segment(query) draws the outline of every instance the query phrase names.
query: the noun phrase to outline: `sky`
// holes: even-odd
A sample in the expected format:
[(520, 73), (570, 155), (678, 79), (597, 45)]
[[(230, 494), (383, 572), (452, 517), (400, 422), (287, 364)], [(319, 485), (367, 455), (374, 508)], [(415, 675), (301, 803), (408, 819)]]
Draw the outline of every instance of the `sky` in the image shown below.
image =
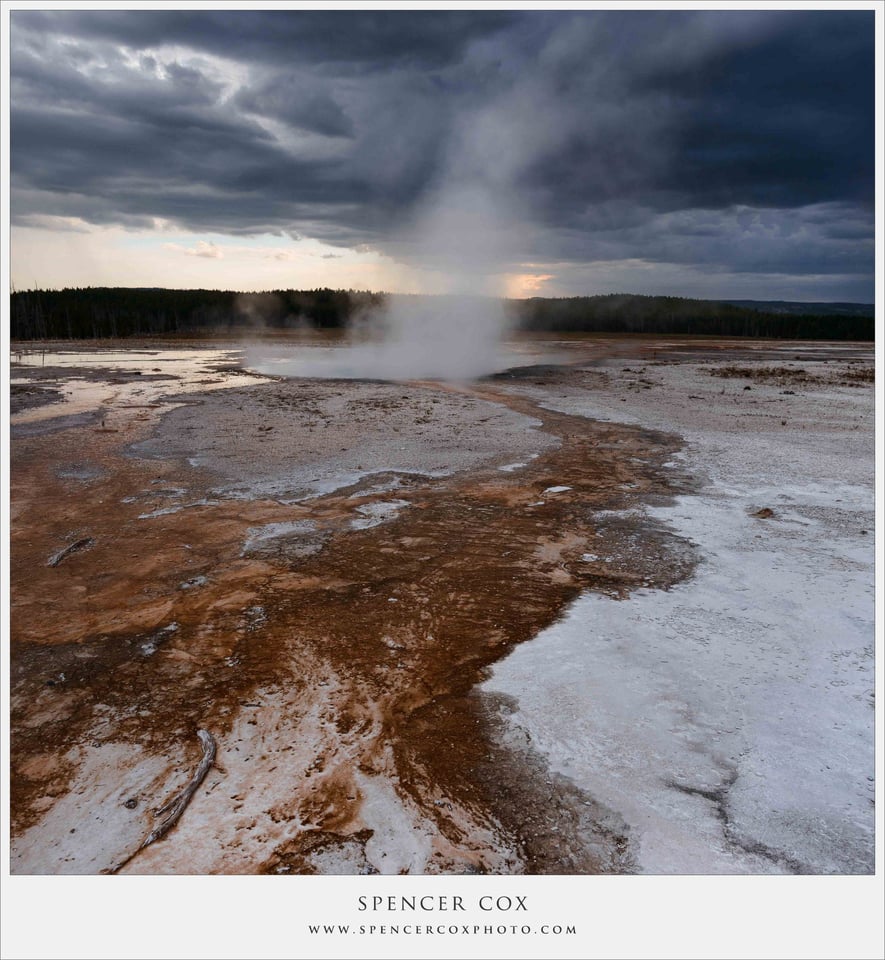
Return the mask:
[(874, 301), (874, 15), (872, 11), (406, 10), (197, 10), (12, 10), (10, 38), (11, 281), (16, 289), (95, 285), (264, 289), (332, 287), (395, 291), (567, 296), (620, 292), (718, 298)]

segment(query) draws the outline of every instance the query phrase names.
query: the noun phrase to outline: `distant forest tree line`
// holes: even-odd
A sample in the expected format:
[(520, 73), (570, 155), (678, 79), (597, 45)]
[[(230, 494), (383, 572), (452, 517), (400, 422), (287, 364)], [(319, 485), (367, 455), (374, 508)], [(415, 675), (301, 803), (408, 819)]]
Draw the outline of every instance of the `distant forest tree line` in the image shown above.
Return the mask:
[[(535, 331), (631, 333), (677, 335), (703, 335), (789, 339), (873, 340), (875, 323), (872, 306), (866, 311), (862, 305), (852, 305), (859, 311), (849, 313), (844, 308), (850, 305), (840, 304), (840, 312), (786, 312), (762, 309), (719, 301), (699, 300), (675, 297), (628, 295), (602, 295), (593, 297), (535, 298), (515, 302), (520, 328)], [(824, 304), (813, 304), (818, 311)]]
[[(10, 334), (13, 340), (116, 338), (305, 328), (340, 329), (384, 304), (388, 295), (363, 291), (320, 289), (306, 291), (284, 290), (245, 294), (230, 291), (145, 288), (77, 288), (73, 289), (17, 291), (11, 295)], [(860, 304), (857, 311), (795, 313), (777, 312), (719, 301), (635, 295), (603, 295), (586, 297), (540, 298), (507, 301), (517, 329), (534, 332), (676, 334), (797, 339), (874, 340), (874, 316)], [(827, 305), (813, 304), (817, 312)]]

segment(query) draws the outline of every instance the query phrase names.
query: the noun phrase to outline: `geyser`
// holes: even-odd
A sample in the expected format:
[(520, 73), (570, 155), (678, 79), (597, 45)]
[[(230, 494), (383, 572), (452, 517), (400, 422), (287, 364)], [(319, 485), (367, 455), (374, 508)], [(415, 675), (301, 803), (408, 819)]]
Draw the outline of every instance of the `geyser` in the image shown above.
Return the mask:
[(416, 379), (469, 380), (528, 361), (502, 343), (502, 336), (507, 327), (504, 304), (493, 298), (470, 296), (422, 296), (391, 296), (385, 308), (361, 319), (349, 332), (349, 339), (337, 345), (321, 344), (314, 340), (285, 347), (256, 345), (248, 351), (247, 366), (259, 372), (280, 376), (401, 380)]

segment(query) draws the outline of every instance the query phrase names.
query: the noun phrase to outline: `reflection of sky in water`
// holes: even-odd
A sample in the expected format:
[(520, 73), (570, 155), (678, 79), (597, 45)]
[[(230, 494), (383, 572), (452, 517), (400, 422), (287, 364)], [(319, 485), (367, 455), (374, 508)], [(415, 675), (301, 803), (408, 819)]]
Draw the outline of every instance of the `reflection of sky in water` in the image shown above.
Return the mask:
[(114, 350), (89, 352), (85, 351), (46, 351), (34, 348), (12, 349), (11, 354), (12, 366), (41, 367), (56, 367), (107, 368), (120, 371), (156, 372), (178, 376), (193, 373), (196, 364), (233, 363), (239, 360), (239, 350), (222, 349), (177, 350), (173, 349), (155, 350)]
[[(87, 413), (103, 408), (112, 421), (115, 407), (146, 407), (162, 402), (166, 405), (173, 402), (170, 398), (183, 393), (254, 384), (263, 381), (259, 376), (236, 374), (217, 369), (238, 364), (242, 354), (237, 348), (195, 350), (67, 351), (15, 350), (11, 352), (13, 384), (29, 384), (59, 389), (64, 402), (49, 404), (15, 414), (10, 418), (13, 424), (30, 423), (67, 415)], [(35, 379), (14, 376), (16, 371), (36, 368), (59, 369), (59, 376), (46, 376)], [(132, 376), (128, 382), (114, 382), (116, 376)]]
[[(13, 349), (10, 354), (11, 384), (42, 386), (58, 390), (64, 400), (15, 413), (11, 418), (11, 424), (32, 423), (61, 416), (105, 410), (106, 419), (114, 420), (114, 408), (148, 406), (161, 403), (167, 407), (178, 394), (261, 383), (265, 376), (343, 379), (383, 379), (396, 380), (433, 378), (465, 380), (514, 367), (561, 360), (562, 343), (511, 343), (499, 347), (492, 356), (465, 358), (459, 369), (452, 371), (450, 357), (441, 366), (435, 362), (433, 351), (405, 356), (394, 343), (329, 343), (302, 342), (284, 345), (255, 344), (244, 354), (243, 347), (193, 349), (71, 350)], [(40, 367), (48, 374), (35, 379), (19, 375)], [(225, 370), (242, 363), (249, 373)]]
[(491, 354), (473, 357), (466, 355), (454, 365), (450, 354), (440, 358), (432, 349), (421, 352), (394, 342), (329, 345), (300, 344), (295, 346), (279, 346), (257, 345), (248, 352), (245, 364), (249, 370), (273, 376), (304, 378), (405, 380), (435, 378), (451, 380), (466, 380), (516, 367), (557, 360), (543, 344), (515, 344), (500, 347)]

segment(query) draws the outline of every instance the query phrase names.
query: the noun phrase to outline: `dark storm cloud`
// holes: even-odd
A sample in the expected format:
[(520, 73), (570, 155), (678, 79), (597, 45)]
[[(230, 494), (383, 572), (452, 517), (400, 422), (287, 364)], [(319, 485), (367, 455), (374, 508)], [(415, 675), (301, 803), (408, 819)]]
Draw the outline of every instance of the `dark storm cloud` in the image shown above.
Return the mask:
[(767, 266), (805, 274), (872, 272), (874, 25), (872, 12), (427, 12), (15, 11), (12, 15), (11, 105), (13, 216), (23, 222), (45, 216), (77, 216), (91, 222), (139, 225), (157, 217), (196, 231), (302, 233), (345, 246), (368, 242), (408, 257), (408, 247), (395, 245), (398, 228), (439, 185), (459, 180), (484, 189), (493, 204), (516, 207), (528, 226), (516, 252), (529, 261), (639, 258), (753, 271)]
[(136, 49), (148, 49), (173, 43), (243, 62), (290, 66), (294, 60), (315, 64), (358, 64), (385, 70), (396, 64), (412, 64), (423, 68), (444, 67), (459, 57), (466, 42), (502, 29), (519, 16), (509, 12), (475, 11), (409, 11), (389, 14), (359, 10), (280, 12), (268, 11), (32, 12), (15, 12), (15, 26), (36, 33), (59, 33), (86, 41), (110, 42)]
[(563, 231), (550, 237), (548, 241), (553, 259), (596, 261), (613, 261), (627, 256), (653, 261), (665, 261), (711, 267), (724, 264), (733, 273), (808, 273), (808, 263), (826, 264), (828, 273), (855, 273), (872, 262), (874, 226), (872, 213), (844, 204), (834, 205), (827, 204), (790, 210), (741, 207), (724, 210), (695, 210), (658, 213), (645, 209), (620, 218), (614, 230), (598, 224), (583, 230)]
[[(587, 59), (604, 61), (607, 73), (602, 83), (589, 71), (582, 77), (577, 63), (564, 61), (572, 76), (558, 80), (566, 96), (570, 87), (586, 95), (587, 123), (575, 127), (563, 150), (540, 158), (533, 172), (536, 188), (551, 191), (550, 203), (571, 210), (617, 195), (634, 194), (663, 208), (720, 207), (736, 204), (784, 207), (844, 199), (869, 204), (873, 202), (874, 122), (874, 51), (872, 18), (864, 13), (741, 14), (634, 14), (612, 18), (607, 31), (580, 39)], [(595, 176), (580, 176), (588, 163)], [(654, 177), (647, 177), (649, 164), (655, 164)]]
[[(305, 89), (305, 84), (297, 77), (283, 75), (241, 91), (234, 100), (236, 106), (246, 112), (280, 120), (299, 128), (332, 137), (352, 137), (354, 133), (354, 123), (344, 112), (341, 106), (322, 90)], [(297, 97), (293, 97), (292, 90), (298, 90)]]
[(847, 18), (831, 12), (811, 17), (786, 19), (787, 28), (761, 40), (750, 49), (731, 54), (711, 65), (699, 103), (712, 102), (716, 110), (695, 112), (680, 133), (680, 154), (686, 161), (672, 180), (674, 187), (697, 194), (704, 204), (751, 203), (769, 206), (790, 206), (825, 201), (849, 200), (873, 203), (874, 126), (874, 64), (873, 21), (864, 13)]

